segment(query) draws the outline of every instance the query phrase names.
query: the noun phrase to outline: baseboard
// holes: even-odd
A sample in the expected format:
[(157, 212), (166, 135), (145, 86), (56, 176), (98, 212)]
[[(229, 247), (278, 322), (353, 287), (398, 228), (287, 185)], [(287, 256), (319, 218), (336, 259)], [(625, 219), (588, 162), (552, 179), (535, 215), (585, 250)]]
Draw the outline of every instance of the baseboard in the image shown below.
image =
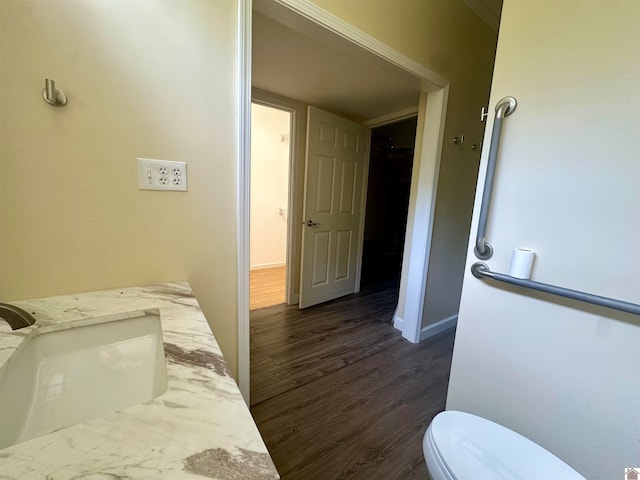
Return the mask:
[(250, 266), (250, 270), (256, 270), (272, 268), (281, 267), (286, 266), (286, 262), (276, 262), (272, 263), (269, 263), (253, 265)]
[(393, 322), (393, 326), (398, 330), (402, 331), (404, 321), (405, 320), (400, 317), (394, 311)]
[(458, 314), (456, 314), (424, 327), (421, 330), (420, 341), (423, 341), (444, 331), (456, 326), (458, 317)]
[(299, 299), (300, 295), (298, 294), (294, 294), (293, 298), (293, 302), (292, 305), (300, 304), (299, 303)]

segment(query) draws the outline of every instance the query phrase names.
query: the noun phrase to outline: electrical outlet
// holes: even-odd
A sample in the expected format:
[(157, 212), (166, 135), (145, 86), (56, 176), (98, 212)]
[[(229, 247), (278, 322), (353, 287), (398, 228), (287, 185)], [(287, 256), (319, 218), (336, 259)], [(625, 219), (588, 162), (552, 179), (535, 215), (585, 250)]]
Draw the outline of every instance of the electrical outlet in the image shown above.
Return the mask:
[(187, 191), (187, 173), (186, 162), (182, 162), (152, 159), (142, 158), (137, 158), (138, 178), (139, 188), (145, 190), (162, 190)]

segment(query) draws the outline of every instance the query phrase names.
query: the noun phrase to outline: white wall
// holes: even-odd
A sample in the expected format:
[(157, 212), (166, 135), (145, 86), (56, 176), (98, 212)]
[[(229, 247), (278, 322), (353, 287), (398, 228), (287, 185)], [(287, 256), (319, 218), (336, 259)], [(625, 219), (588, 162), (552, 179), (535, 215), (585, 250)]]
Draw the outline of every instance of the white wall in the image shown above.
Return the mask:
[[(564, 0), (505, 0), (491, 96), (492, 107), (502, 96), (513, 95), (520, 101), (516, 112), (506, 120), (487, 235), (496, 252), (488, 263), (494, 271), (507, 272), (513, 247), (532, 247), (538, 254), (532, 279), (640, 303), (640, 63), (638, 59), (640, 3), (623, 0)], [(640, 320), (633, 316), (480, 281), (471, 276), (468, 269), (475, 260), (472, 249), (482, 191), (480, 186), (476, 198), (447, 404), (447, 408), (468, 411), (492, 419), (524, 434), (559, 456), (591, 480), (622, 478), (625, 467), (640, 464), (640, 376), (638, 357), (640, 350)], [(490, 139), (486, 137), (478, 186), (483, 184)]]
[(290, 132), (290, 113), (285, 111), (253, 103), (252, 108), (251, 169), (250, 263), (252, 269), (285, 265), (287, 232), (289, 174)]

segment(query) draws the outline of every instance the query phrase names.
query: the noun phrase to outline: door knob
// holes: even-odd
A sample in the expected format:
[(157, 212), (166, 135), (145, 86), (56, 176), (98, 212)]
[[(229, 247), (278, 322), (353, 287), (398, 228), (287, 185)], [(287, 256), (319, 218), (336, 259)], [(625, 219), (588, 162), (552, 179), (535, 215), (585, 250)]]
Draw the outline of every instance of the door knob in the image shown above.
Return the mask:
[(320, 224), (315, 222), (311, 220), (307, 220), (304, 224), (309, 227), (319, 226)]

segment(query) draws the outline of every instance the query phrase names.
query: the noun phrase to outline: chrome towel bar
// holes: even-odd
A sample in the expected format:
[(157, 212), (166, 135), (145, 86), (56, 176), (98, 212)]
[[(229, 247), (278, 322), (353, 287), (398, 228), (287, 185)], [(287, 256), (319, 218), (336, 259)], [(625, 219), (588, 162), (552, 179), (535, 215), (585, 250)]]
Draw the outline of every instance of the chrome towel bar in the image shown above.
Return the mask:
[(474, 276), (479, 279), (489, 279), (551, 294), (617, 310), (637, 315), (640, 315), (640, 305), (607, 297), (596, 295), (530, 280), (516, 278), (502, 273), (492, 272), (486, 264), (481, 262), (476, 262), (471, 266), (471, 271)]
[(515, 111), (517, 104), (516, 98), (511, 97), (505, 97), (498, 102), (495, 109), (496, 115), (493, 126), (486, 173), (481, 207), (475, 246), (474, 251), (477, 258), (484, 260), (488, 259), (492, 256), (493, 252), (491, 245), (487, 243), (485, 237), (494, 178), (503, 120)]

